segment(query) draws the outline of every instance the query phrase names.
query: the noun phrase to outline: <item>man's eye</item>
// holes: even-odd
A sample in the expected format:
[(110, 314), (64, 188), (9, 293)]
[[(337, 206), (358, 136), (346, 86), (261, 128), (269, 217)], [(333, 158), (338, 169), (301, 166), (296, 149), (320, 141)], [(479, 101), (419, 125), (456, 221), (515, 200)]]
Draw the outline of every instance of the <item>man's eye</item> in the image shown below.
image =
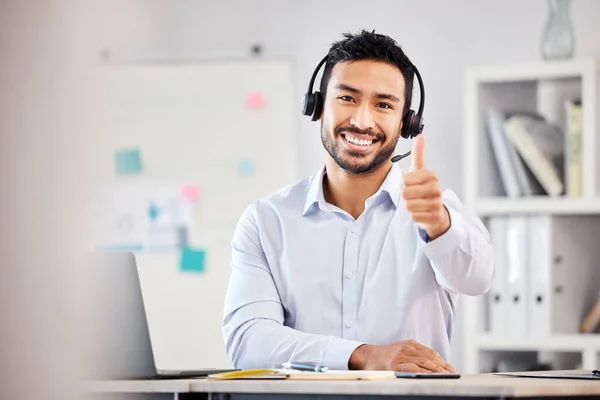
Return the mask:
[(379, 103), (378, 106), (385, 109), (391, 109), (393, 108), (390, 104), (386, 103)]
[(353, 98), (349, 96), (345, 95), (341, 96), (338, 98), (344, 101), (353, 101)]

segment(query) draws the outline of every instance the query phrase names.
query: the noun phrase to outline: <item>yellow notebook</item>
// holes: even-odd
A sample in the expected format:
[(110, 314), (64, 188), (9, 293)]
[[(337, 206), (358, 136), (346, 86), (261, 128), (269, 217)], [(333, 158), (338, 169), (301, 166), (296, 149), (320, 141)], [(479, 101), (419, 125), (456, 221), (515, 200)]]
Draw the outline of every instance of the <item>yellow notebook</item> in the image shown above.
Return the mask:
[(220, 373), (208, 375), (207, 379), (218, 379), (222, 380), (231, 379), (276, 379), (299, 380), (372, 380), (395, 379), (395, 371), (389, 371), (353, 370), (329, 370), (325, 372), (303, 371), (288, 369), (251, 369), (238, 371)]

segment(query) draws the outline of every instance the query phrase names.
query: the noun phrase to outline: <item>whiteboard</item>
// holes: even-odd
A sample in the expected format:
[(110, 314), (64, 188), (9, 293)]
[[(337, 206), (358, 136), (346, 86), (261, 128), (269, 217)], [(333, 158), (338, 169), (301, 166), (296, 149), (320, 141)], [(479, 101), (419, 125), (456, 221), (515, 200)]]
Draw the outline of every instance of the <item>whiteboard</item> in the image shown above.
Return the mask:
[[(200, 189), (199, 199), (193, 204), (192, 225), (188, 237), (190, 244), (207, 249), (205, 271), (198, 273), (181, 271), (179, 267), (179, 253), (176, 249), (136, 253), (157, 368), (228, 367), (221, 331), (223, 303), (231, 266), (231, 238), (239, 216), (253, 200), (271, 193), (293, 182), (296, 177), (296, 161), (294, 148), (295, 124), (299, 101), (293, 98), (292, 66), (288, 61), (268, 60), (250, 60), (175, 64), (164, 63), (102, 66), (94, 82), (101, 90), (93, 130), (95, 134), (94, 157), (99, 180), (95, 183), (111, 188), (164, 187), (166, 191), (178, 185), (197, 184)], [(140, 174), (118, 175), (115, 171), (115, 150), (138, 148), (143, 169)]]

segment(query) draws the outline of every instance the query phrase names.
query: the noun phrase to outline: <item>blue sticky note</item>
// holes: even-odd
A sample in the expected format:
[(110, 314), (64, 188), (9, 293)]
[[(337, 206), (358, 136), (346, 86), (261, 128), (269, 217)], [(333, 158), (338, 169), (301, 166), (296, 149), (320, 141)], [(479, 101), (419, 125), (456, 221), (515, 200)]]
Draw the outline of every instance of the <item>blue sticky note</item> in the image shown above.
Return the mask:
[(121, 149), (116, 151), (115, 156), (115, 165), (116, 173), (120, 175), (141, 173), (142, 169), (142, 165), (140, 151), (138, 148), (132, 148), (128, 149)]
[(159, 211), (158, 207), (153, 204), (150, 204), (148, 212), (148, 215), (151, 221), (155, 221), (158, 217), (159, 213)]
[(239, 173), (243, 176), (251, 176), (254, 172), (254, 164), (252, 160), (253, 159), (246, 158), (241, 160), (240, 161), (238, 165)]
[(195, 249), (193, 248), (185, 247), (181, 248), (180, 267), (181, 271), (192, 272), (203, 272), (205, 268), (206, 252), (202, 249)]

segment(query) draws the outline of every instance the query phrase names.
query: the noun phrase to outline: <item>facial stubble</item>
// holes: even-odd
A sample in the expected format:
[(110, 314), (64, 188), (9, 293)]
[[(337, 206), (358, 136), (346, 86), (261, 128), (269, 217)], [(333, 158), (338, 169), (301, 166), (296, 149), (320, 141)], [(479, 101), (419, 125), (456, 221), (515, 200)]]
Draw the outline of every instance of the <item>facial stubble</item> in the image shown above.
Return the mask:
[[(335, 139), (335, 135), (331, 132), (326, 132), (323, 123), (321, 123), (321, 140), (324, 147), (328, 153), (339, 166), (346, 171), (353, 174), (365, 174), (374, 171), (391, 157), (395, 150), (400, 134), (396, 135), (395, 139), (379, 150), (370, 163), (360, 162), (360, 161), (372, 156), (350, 151), (341, 150)], [(355, 128), (337, 128), (337, 131), (354, 131), (359, 133), (368, 134)], [(385, 141), (385, 135), (374, 135), (380, 141)]]

